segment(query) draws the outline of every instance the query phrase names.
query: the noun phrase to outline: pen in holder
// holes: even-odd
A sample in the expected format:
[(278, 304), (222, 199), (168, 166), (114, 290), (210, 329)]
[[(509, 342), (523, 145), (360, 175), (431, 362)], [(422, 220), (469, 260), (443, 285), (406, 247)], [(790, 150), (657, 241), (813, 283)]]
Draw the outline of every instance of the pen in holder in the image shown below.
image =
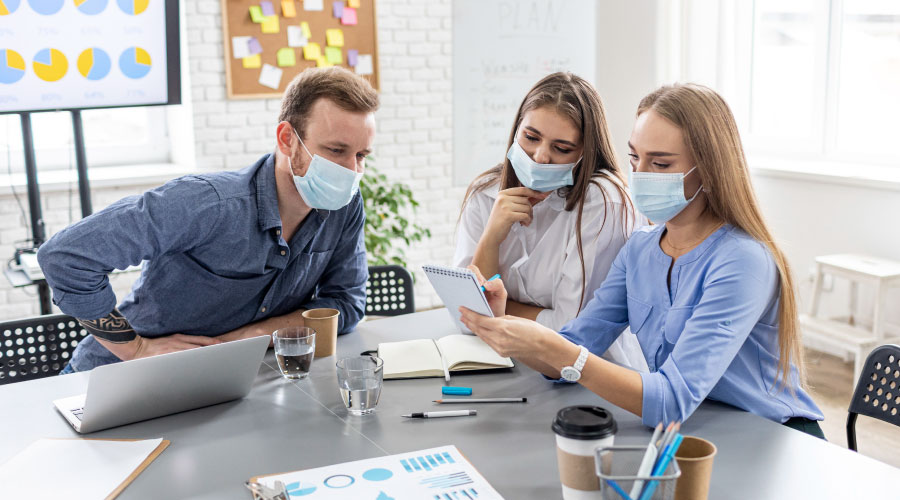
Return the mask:
[[(600, 480), (600, 486), (601, 498), (605, 500), (673, 500), (676, 484), (681, 472), (676, 461), (672, 460), (660, 476), (639, 476), (638, 472), (646, 450), (647, 446), (600, 446), (595, 451), (595, 459), (596, 473)], [(636, 481), (643, 481), (642, 491), (646, 492), (651, 483), (655, 485), (651, 495), (645, 498), (643, 494), (635, 498), (628, 495)]]

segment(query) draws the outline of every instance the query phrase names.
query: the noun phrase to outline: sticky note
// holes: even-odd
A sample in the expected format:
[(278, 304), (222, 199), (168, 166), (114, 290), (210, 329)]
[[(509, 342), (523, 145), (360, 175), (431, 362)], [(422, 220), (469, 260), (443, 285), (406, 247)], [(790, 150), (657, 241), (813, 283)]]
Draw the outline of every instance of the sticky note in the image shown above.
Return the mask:
[(343, 9), (343, 13), (341, 19), (341, 23), (344, 25), (357, 25), (357, 12), (355, 8), (348, 7)]
[(369, 54), (360, 54), (357, 59), (357, 63), (355, 67), (356, 73), (360, 75), (370, 75), (374, 73), (373, 57)]
[(304, 9), (308, 11), (320, 11), (324, 10), (324, 0), (303, 0)]
[(260, 54), (256, 54), (242, 58), (242, 63), (244, 68), (261, 68), (261, 58)]
[(275, 16), (275, 11), (272, 2), (268, 0), (265, 0), (260, 2), (261, 9), (264, 16)]
[(354, 49), (351, 49), (347, 51), (347, 57), (348, 65), (354, 68), (357, 64), (358, 54), (358, 50)]
[(307, 45), (308, 39), (303, 35), (301, 27), (297, 26), (287, 26), (287, 30), (288, 46), (293, 47), (301, 47)]
[(302, 31), (304, 37), (308, 40), (312, 38), (311, 33), (311, 31), (308, 22), (301, 22), (300, 27)]
[(309, 60), (317, 60), (321, 55), (321, 51), (320, 47), (318, 43), (309, 43), (303, 47), (303, 53), (304, 59)]
[(285, 17), (289, 17), (291, 18), (296, 17), (296, 11), (294, 5), (294, 0), (282, 0), (281, 4), (282, 6), (282, 15)]
[(326, 29), (326, 35), (327, 45), (335, 47), (344, 47), (344, 38), (343, 33), (341, 29)]
[(249, 36), (236, 36), (232, 38), (232, 58), (243, 58), (252, 55), (250, 49), (249, 44), (251, 37)]
[(248, 45), (249, 47), (250, 54), (260, 54), (263, 50), (259, 40), (254, 37), (250, 37), (250, 40)]
[(249, 6), (249, 10), (252, 22), (257, 23), (262, 23), (265, 17), (260, 6), (253, 5), (255, 6)]
[(280, 29), (279, 18), (276, 14), (271, 16), (266, 16), (263, 21), (261, 25), (262, 32), (268, 34), (279, 33)]
[(296, 65), (296, 55), (294, 49), (287, 47), (278, 49), (276, 54), (276, 58), (278, 66), (283, 67), (293, 66)]
[(264, 64), (260, 73), (259, 79), (259, 83), (267, 87), (278, 90), (283, 72), (280, 68), (267, 64)]
[(317, 59), (317, 67), (328, 67), (332, 66), (332, 64), (328, 62), (327, 58), (324, 56), (320, 55)]
[(328, 61), (333, 64), (341, 64), (343, 61), (341, 48), (329, 46), (325, 48), (325, 56)]
[(360, 6), (360, 1), (358, 0), (348, 0), (347, 2), (347, 6), (353, 8), (359, 8)]
[(336, 18), (342, 18), (343, 13), (344, 9), (344, 2), (342, 1), (334, 1), (333, 4), (333, 16)]

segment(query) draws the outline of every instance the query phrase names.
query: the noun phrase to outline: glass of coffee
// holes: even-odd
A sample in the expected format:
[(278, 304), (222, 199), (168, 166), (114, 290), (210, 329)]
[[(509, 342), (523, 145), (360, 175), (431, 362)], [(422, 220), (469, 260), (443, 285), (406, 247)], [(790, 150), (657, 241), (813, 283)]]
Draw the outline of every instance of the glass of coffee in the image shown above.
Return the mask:
[(383, 362), (381, 358), (374, 356), (359, 356), (340, 359), (336, 364), (339, 389), (345, 406), (351, 415), (366, 415), (372, 413), (377, 405), (379, 400), (383, 382)]
[(286, 327), (274, 331), (272, 335), (277, 362), (283, 377), (292, 380), (304, 379), (308, 376), (315, 352), (315, 330), (307, 327)]

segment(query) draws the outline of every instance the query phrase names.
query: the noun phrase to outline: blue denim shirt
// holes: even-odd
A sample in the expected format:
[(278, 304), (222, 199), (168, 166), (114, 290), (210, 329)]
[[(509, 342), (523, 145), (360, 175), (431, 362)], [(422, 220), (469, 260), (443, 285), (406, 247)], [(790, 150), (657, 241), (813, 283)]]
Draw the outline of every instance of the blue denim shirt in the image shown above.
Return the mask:
[[(363, 315), (368, 274), (363, 234), (365, 214), (360, 193), (345, 207), (336, 211), (312, 210), (288, 243), (283, 238), (277, 201), (273, 155), (266, 155), (252, 166), (238, 171), (185, 176), (139, 195), (125, 198), (53, 235), (38, 251), (39, 262), (53, 293), (53, 302), (65, 313), (84, 320), (106, 316), (117, 304), (107, 276), (111, 271), (143, 263), (142, 273), (118, 308), (139, 335), (157, 337), (177, 333), (216, 336), (256, 321), (302, 309), (330, 307), (340, 310), (339, 333), (349, 332)], [(78, 372), (119, 360), (91, 336), (77, 347), (71, 363)]]
[[(564, 337), (596, 354), (602, 354), (628, 325), (636, 335), (649, 367), (649, 373), (641, 373), (643, 385), (642, 421), (648, 426), (688, 418), (705, 398), (717, 400), (780, 423), (796, 416), (822, 421), (822, 414), (808, 394), (801, 388), (797, 369), (793, 364), (789, 383), (794, 392), (775, 384), (779, 355), (778, 335), (779, 278), (774, 260), (765, 246), (737, 228), (726, 224), (695, 248), (674, 261), (659, 248), (663, 225), (637, 229), (616, 258), (605, 281), (578, 317), (559, 331)], [(671, 265), (671, 285), (666, 283)]]

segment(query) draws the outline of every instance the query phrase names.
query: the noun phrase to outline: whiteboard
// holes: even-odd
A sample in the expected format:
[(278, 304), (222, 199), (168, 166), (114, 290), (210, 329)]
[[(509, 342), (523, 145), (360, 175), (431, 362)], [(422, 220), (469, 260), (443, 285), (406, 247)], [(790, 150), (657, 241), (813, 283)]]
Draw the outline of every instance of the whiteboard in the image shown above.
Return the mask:
[(453, 183), (458, 186), (468, 185), (477, 175), (505, 159), (507, 143), (518, 107), (528, 90), (542, 77), (557, 71), (570, 71), (593, 83), (596, 63), (596, 13), (594, 0), (453, 0)]

